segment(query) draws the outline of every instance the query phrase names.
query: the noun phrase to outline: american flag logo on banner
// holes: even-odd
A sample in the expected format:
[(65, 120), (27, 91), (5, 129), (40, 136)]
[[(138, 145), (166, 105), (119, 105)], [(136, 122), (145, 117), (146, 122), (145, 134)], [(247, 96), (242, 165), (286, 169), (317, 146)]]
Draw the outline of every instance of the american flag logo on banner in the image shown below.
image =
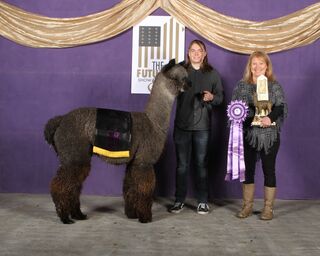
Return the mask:
[(132, 68), (132, 76), (131, 93), (149, 93), (149, 90), (156, 75), (165, 64), (171, 59), (175, 58), (177, 63), (184, 59), (185, 37), (185, 27), (182, 25), (173, 18), (169, 16), (150, 16), (133, 28)]

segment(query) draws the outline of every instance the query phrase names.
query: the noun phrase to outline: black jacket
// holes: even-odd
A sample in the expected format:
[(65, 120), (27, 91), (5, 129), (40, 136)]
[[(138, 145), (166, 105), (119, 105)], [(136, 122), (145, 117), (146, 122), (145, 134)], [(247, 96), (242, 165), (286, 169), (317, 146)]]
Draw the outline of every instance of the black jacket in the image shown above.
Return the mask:
[[(193, 86), (188, 90), (182, 93), (178, 96), (177, 101), (175, 121), (175, 126), (181, 129), (188, 130), (209, 130), (211, 121), (211, 112), (213, 106), (221, 104), (223, 100), (223, 88), (221, 83), (221, 79), (219, 73), (214, 69), (210, 71), (204, 72), (200, 69), (201, 70), (196, 70), (191, 67), (188, 70), (189, 78)], [(204, 103), (202, 100), (203, 97), (202, 92), (205, 91), (209, 91), (214, 94), (214, 99), (210, 102)]]

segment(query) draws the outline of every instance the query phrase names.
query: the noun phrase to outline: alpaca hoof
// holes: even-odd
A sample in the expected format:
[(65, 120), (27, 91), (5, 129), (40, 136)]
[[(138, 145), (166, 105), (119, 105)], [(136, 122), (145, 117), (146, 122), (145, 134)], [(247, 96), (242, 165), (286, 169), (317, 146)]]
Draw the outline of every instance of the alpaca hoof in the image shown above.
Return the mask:
[(152, 221), (152, 217), (148, 218), (139, 218), (139, 222), (142, 223), (148, 223)]
[(128, 212), (130, 211), (126, 211), (125, 213), (128, 218), (131, 219), (137, 219), (138, 218), (137, 214), (133, 211)]
[(86, 220), (87, 219), (87, 215), (80, 213), (82, 214), (71, 215), (71, 218), (77, 220)]
[(72, 224), (76, 223), (72, 220), (68, 218), (64, 218), (66, 219), (61, 219), (62, 223), (65, 224)]
[(138, 218), (136, 211), (134, 209), (127, 206), (125, 206), (125, 215), (130, 219), (134, 219)]
[(133, 215), (127, 214), (127, 216), (126, 214), (127, 218), (131, 219), (135, 219), (139, 218), (135, 215)]

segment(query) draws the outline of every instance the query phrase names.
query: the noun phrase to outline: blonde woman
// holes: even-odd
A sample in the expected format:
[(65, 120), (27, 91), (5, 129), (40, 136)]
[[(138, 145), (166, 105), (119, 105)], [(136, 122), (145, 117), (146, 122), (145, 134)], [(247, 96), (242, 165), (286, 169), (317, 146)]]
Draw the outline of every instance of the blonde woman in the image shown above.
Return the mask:
[[(264, 207), (260, 217), (263, 220), (271, 220), (273, 217), (273, 209), (276, 192), (276, 175), (275, 171), (276, 159), (280, 143), (280, 128), (287, 114), (287, 105), (285, 99), (283, 90), (281, 86), (276, 80), (273, 73), (272, 63), (268, 55), (261, 51), (254, 51), (249, 58), (244, 73), (243, 79), (238, 82), (233, 92), (232, 100), (243, 100), (249, 107), (249, 114), (244, 122), (243, 127), (245, 170), (245, 180), (242, 185), (243, 193), (243, 205), (237, 217), (242, 218), (246, 218), (252, 214), (253, 208), (254, 191), (255, 187), (254, 180), (256, 163), (259, 158), (261, 159), (264, 176)], [(257, 78), (261, 75), (268, 77), (268, 87), (269, 99), (272, 103), (272, 111), (266, 116), (261, 119), (261, 126), (253, 126), (251, 125), (255, 112), (255, 107), (253, 103), (253, 95), (256, 89)], [(271, 125), (274, 121), (276, 125)]]

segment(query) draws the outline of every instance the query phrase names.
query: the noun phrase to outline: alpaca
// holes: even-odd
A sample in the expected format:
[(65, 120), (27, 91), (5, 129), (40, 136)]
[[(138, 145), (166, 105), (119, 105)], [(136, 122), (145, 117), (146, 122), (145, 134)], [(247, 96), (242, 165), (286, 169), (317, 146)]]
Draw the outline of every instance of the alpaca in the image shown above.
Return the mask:
[[(187, 77), (187, 72), (183, 65), (177, 64), (172, 60), (164, 66), (155, 78), (151, 92), (144, 112), (131, 112), (132, 125), (131, 130), (131, 144), (129, 157), (112, 158), (99, 155), (105, 162), (113, 164), (126, 164), (126, 172), (123, 185), (123, 194), (125, 205), (125, 213), (128, 218), (138, 218), (141, 223), (152, 222), (152, 199), (156, 181), (153, 165), (157, 162), (163, 150), (168, 132), (172, 107), (177, 95), (190, 87)], [(96, 108), (78, 108), (64, 115), (54, 117), (47, 122), (44, 132), (46, 141), (52, 145), (58, 156), (60, 163), (56, 176), (52, 180), (50, 186), (52, 199), (55, 205), (56, 212), (62, 223), (67, 224), (74, 223), (74, 220), (83, 220), (88, 217), (80, 210), (80, 197), (82, 185), (89, 173), (93, 145), (95, 137)]]

